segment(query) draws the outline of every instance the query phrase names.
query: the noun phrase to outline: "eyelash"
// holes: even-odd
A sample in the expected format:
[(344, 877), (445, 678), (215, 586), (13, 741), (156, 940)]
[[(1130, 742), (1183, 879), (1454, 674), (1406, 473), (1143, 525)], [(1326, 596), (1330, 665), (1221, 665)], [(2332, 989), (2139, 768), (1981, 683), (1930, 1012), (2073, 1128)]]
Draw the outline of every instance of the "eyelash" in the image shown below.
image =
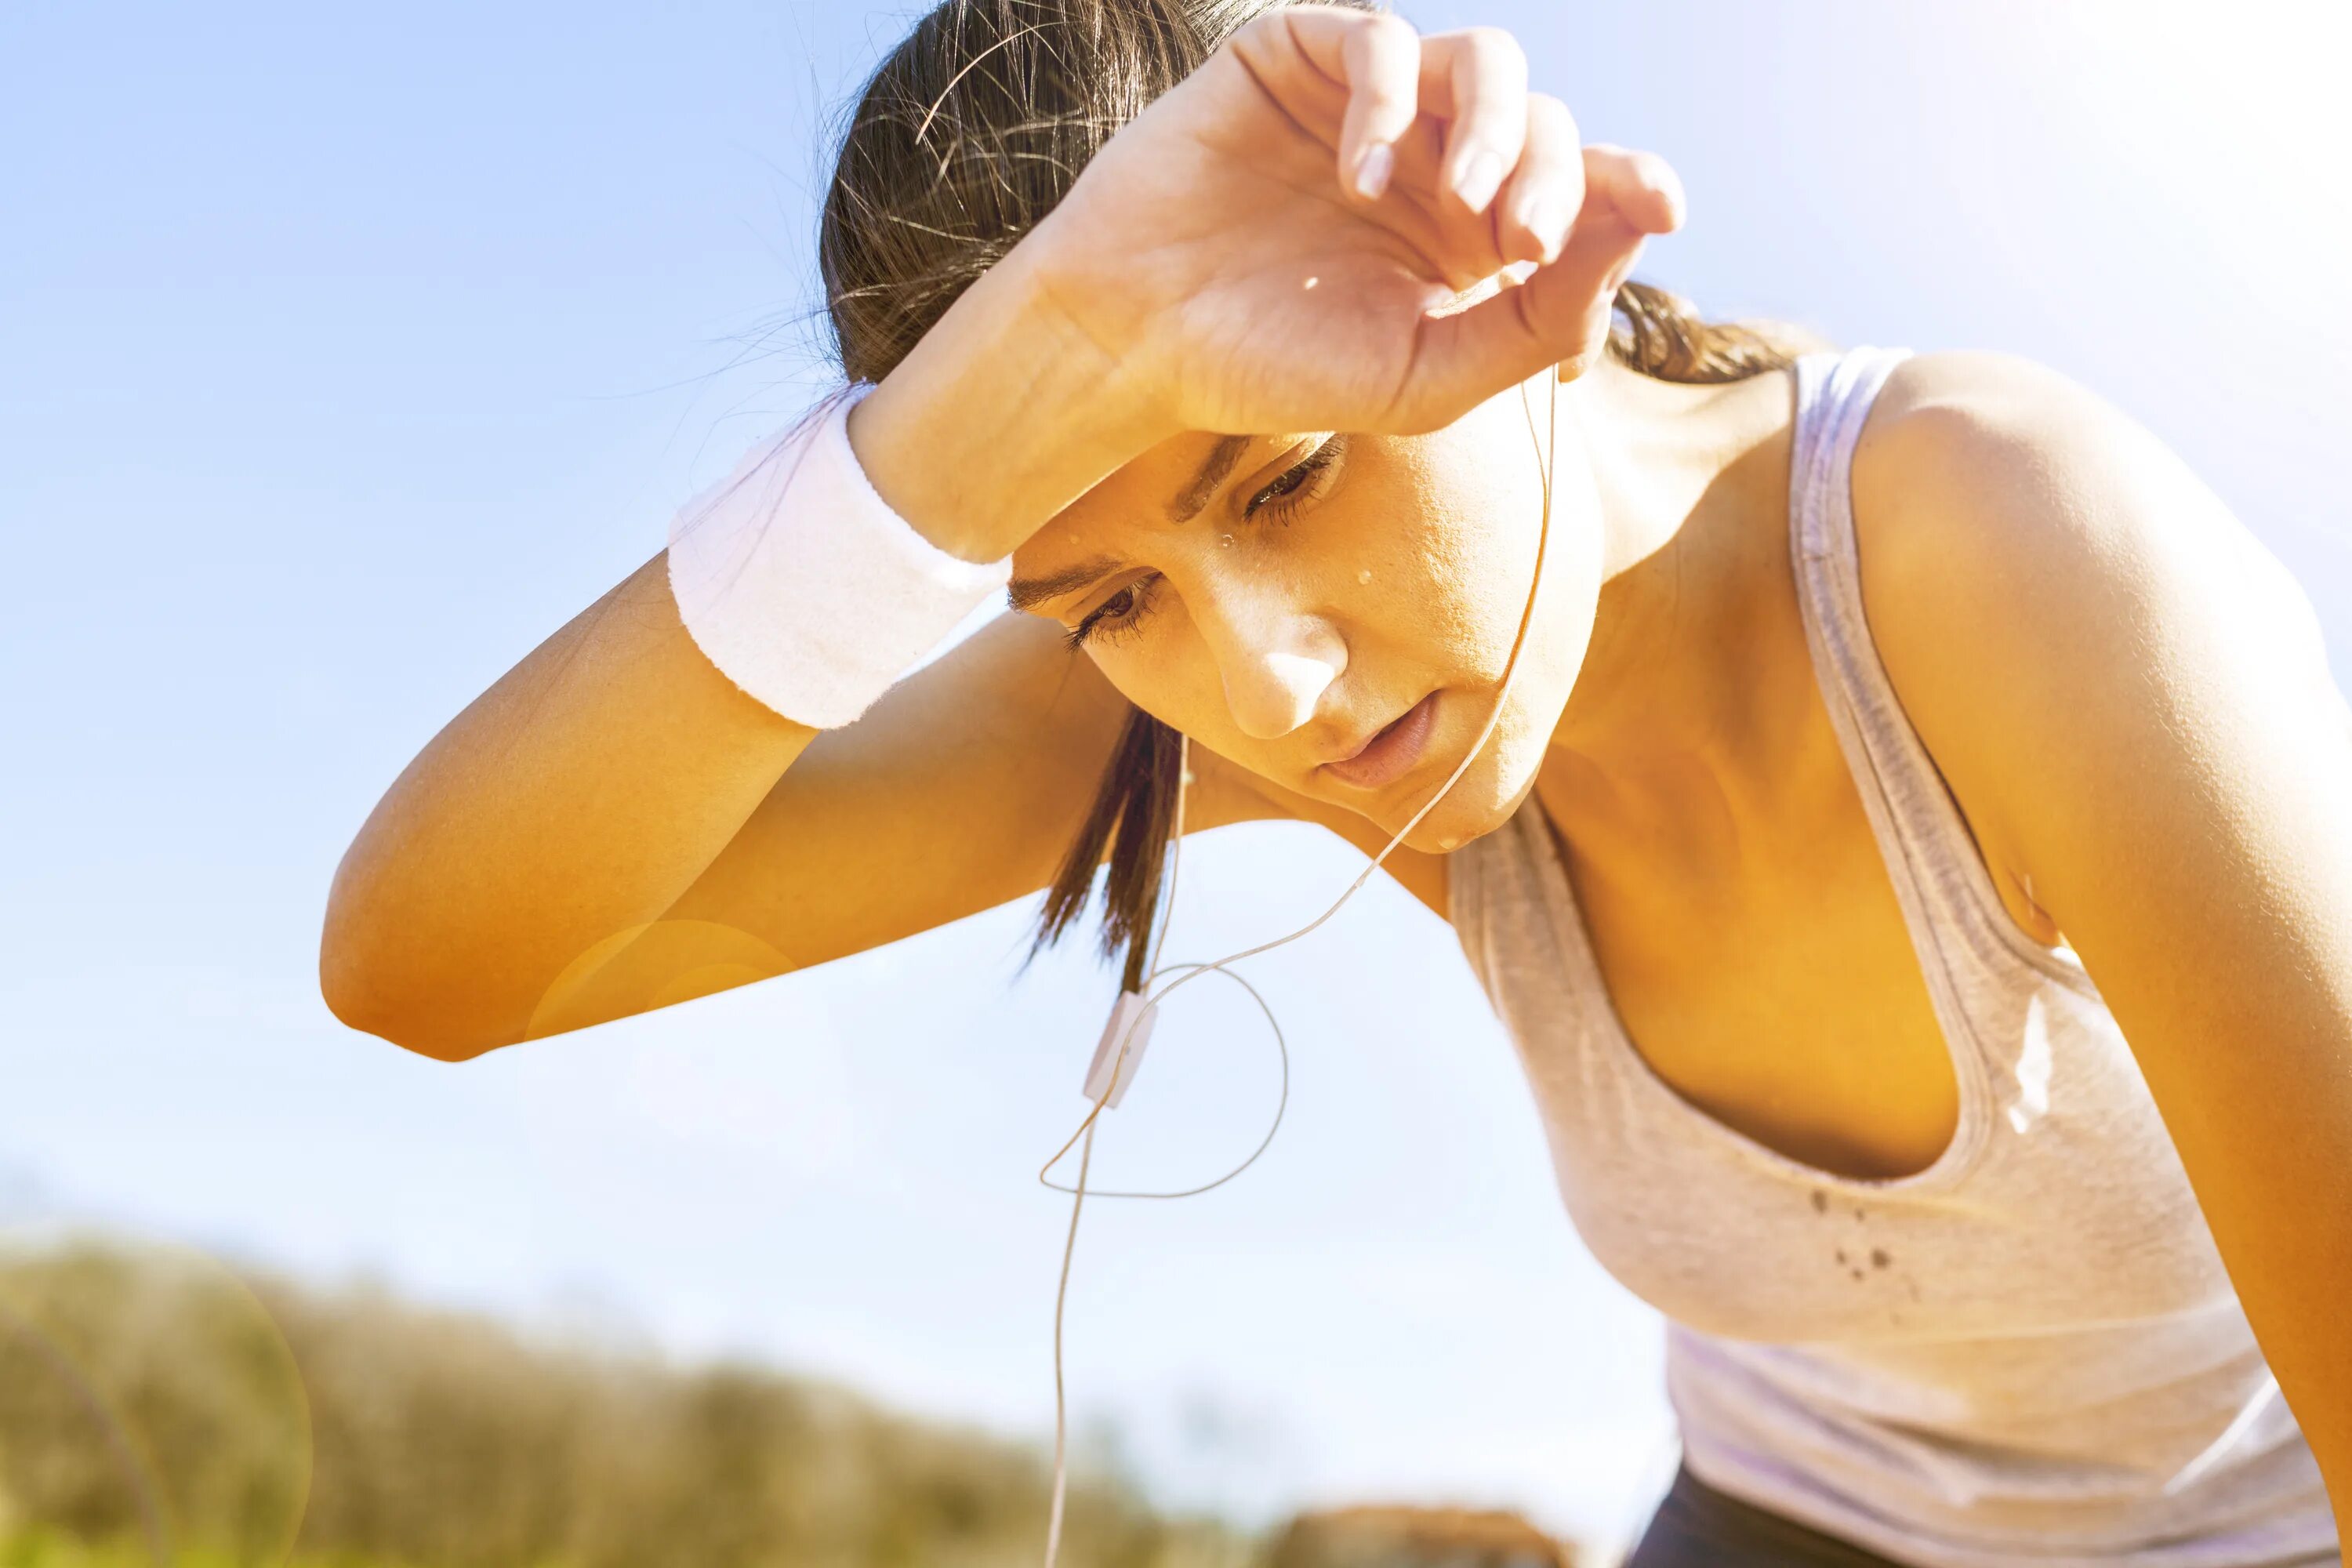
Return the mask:
[[(1345, 436), (1334, 435), (1262, 489), (1245, 507), (1244, 516), (1253, 521), (1267, 517), (1287, 527), (1314, 482), (1337, 463), (1344, 451)], [(1130, 583), (1089, 614), (1065, 637), (1067, 646), (1074, 650), (1090, 642), (1108, 642), (1140, 625), (1161, 580), (1156, 574)], [(1130, 601), (1125, 612), (1112, 611), (1123, 597)]]

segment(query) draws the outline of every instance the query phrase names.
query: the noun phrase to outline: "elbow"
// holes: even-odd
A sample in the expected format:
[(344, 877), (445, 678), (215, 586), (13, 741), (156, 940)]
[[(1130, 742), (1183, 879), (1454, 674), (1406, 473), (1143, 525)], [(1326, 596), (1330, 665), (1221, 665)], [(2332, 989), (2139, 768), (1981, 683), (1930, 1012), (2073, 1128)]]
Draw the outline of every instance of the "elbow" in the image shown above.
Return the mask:
[(359, 924), (331, 906), (320, 952), (319, 975), (321, 996), (331, 1014), (344, 1025), (431, 1059), (455, 1063), (471, 1059), (518, 1039), (520, 1036), (486, 1026), (450, 1005), (453, 990), (404, 972)]
[(454, 1063), (469, 1060), (511, 1041), (452, 1027), (446, 1019), (435, 1018), (427, 1009), (402, 1005), (321, 953), (320, 984), (322, 997), (331, 1014), (347, 1027), (382, 1038), (412, 1053), (439, 1061)]

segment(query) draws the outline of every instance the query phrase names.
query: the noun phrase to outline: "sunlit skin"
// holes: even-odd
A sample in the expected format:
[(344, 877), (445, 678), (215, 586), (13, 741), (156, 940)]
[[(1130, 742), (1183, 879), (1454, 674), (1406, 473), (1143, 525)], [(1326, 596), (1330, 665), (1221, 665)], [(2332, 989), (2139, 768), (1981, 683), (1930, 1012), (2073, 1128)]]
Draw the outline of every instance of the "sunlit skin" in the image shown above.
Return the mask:
[[(1111, 567), (1099, 580), (1030, 606), (1063, 625), (1121, 694), (1256, 778), (1397, 831), (1467, 752), (1493, 706), (1536, 563), (1543, 493), (1545, 388), (1530, 392), (1536, 431), (1515, 388), (1439, 432), (1413, 438), (1322, 433), (1255, 438), (1211, 502), (1188, 521), (1171, 521), (1169, 506), (1218, 441), (1202, 436), (1169, 441), (1105, 481), (1015, 553), (1016, 583), (1045, 581), (1093, 562)], [(1501, 727), (1474, 766), (1410, 841), (1426, 851), (1491, 830), (1530, 784), (1583, 654), (1600, 583), (1597, 530), (1581, 456), (1566, 453), (1542, 595)], [(1353, 755), (1381, 728), (1433, 693), (1435, 725), (1420, 760), (1403, 777), (1369, 789), (1331, 776), (1323, 765)]]
[[(1549, 543), (1528, 640), (1495, 738), (1388, 870), (1443, 917), (1447, 847), (1493, 830), (1532, 796), (1559, 833), (1611, 1001), (1644, 1058), (1694, 1105), (1794, 1158), (1852, 1175), (1900, 1175), (1933, 1163), (1958, 1116), (1950, 1055), (1811, 666), (1787, 556), (1790, 379), (1780, 372), (1717, 387), (1651, 382), (1601, 354), (1610, 297), (1650, 236), (1683, 222), (1680, 188), (1654, 156), (1579, 142), (1565, 107), (1528, 91), (1517, 47), (1492, 32), (1415, 39), (1398, 19), (1302, 8), (1253, 26), (1109, 143), (1055, 215), (969, 291), (852, 416), (851, 442), (881, 496), (937, 545), (1035, 584), (1089, 569), (900, 684), (851, 727), (819, 733), (746, 698), (680, 627), (656, 556), (453, 719), (386, 795), (338, 871), (321, 956), (327, 998), (345, 1020), (425, 1054), (457, 1060), (860, 952), (1037, 891), (1049, 880), (1131, 700), (1196, 743), (1189, 827), (1297, 817), (1376, 851), (1447, 776), (1489, 715), (1537, 562), (1542, 448), (1554, 444)], [(2077, 952), (2139, 1059), (2261, 1343), (2340, 1506), (2352, 1477), (2352, 724), (2306, 600), (2221, 502), (2146, 430), (2063, 376), (2011, 355), (1948, 352), (1907, 360), (1874, 404), (1851, 475), (1864, 600), (1881, 659), (2023, 939)], [(1433, 692), (1427, 746), (1402, 775), (1364, 789), (1332, 764)], [(1213, 486), (1193, 484), (1226, 431), (1248, 435)], [(1397, 149), (1387, 185), (1357, 184), (1371, 145)]]

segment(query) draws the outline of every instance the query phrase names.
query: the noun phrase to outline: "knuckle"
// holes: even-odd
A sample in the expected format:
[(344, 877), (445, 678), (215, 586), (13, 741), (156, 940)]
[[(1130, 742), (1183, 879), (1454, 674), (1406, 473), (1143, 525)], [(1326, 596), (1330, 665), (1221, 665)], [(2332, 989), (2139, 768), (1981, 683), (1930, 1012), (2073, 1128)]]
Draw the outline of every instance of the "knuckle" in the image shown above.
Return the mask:
[(1573, 130), (1573, 118), (1565, 102), (1553, 95), (1532, 91), (1527, 99), (1531, 127), (1547, 132), (1563, 129)]
[(1236, 28), (1219, 44), (1212, 56), (1223, 56), (1255, 66), (1282, 58), (1285, 51), (1295, 49), (1295, 40), (1286, 28), (1279, 7)]
[(1479, 58), (1482, 68), (1489, 69), (1501, 68), (1523, 77), (1527, 69), (1527, 57), (1517, 38), (1506, 29), (1489, 25), (1466, 28), (1463, 36), (1468, 49)]
[(1251, 20), (1234, 31), (1221, 47), (1227, 49), (1244, 49), (1261, 45), (1279, 33), (1287, 37), (1286, 20), (1278, 8)]
[(1370, 13), (1360, 25), (1360, 37), (1376, 50), (1398, 50), (1418, 47), (1421, 36), (1409, 21), (1393, 13)]

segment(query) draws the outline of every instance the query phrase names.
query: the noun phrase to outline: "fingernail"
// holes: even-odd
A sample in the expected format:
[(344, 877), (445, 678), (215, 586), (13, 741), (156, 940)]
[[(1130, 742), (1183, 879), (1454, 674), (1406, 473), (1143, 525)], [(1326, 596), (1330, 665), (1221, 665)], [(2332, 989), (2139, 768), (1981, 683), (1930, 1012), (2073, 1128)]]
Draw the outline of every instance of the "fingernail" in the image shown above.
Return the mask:
[(1353, 189), (1365, 200), (1376, 200), (1386, 191), (1393, 171), (1394, 154), (1392, 147), (1385, 142), (1375, 142), (1367, 145), (1359, 156), (1352, 178)]
[(1540, 195), (1528, 203), (1520, 220), (1540, 247), (1542, 264), (1549, 265), (1557, 259), (1564, 244), (1569, 220), (1563, 205), (1552, 198)]
[(1499, 187), (1504, 171), (1500, 154), (1494, 150), (1481, 148), (1465, 161), (1454, 183), (1457, 195), (1468, 208), (1475, 212), (1484, 211)]

